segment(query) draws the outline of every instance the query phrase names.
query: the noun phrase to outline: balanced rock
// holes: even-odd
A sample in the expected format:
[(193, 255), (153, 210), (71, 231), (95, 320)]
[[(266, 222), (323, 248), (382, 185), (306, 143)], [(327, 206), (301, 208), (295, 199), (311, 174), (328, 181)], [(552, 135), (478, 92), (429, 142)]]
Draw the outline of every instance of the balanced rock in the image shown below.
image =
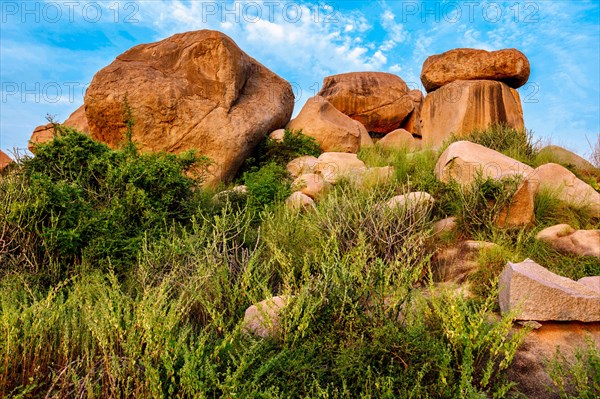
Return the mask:
[(499, 301), (501, 312), (517, 311), (517, 320), (531, 320), (578, 321), (589, 322), (600, 321), (600, 289), (595, 289), (581, 283), (555, 274), (527, 258), (524, 262), (514, 264), (509, 262), (501, 274), (499, 284)]
[(299, 191), (313, 199), (317, 199), (325, 195), (329, 188), (329, 185), (321, 175), (312, 173), (303, 174), (296, 178), (293, 182), (291, 186), (293, 191)]
[(409, 89), (405, 82), (398, 76), (393, 74), (380, 72), (353, 72), (325, 77), (321, 91), (317, 94), (326, 99), (336, 108), (353, 119), (360, 122), (370, 132), (387, 133), (399, 128), (414, 108), (413, 102), (409, 96)]
[(600, 217), (600, 194), (589, 185), (575, 176), (574, 174), (564, 167), (558, 164), (552, 163), (542, 165), (535, 169), (533, 177), (539, 181), (539, 190), (544, 190), (553, 193), (562, 201), (574, 206), (583, 207), (588, 207), (594, 217)]
[(280, 330), (280, 312), (289, 302), (290, 297), (284, 296), (276, 296), (258, 303), (249, 307), (245, 312), (243, 323), (243, 330), (248, 333), (264, 338), (277, 336)]
[(408, 95), (413, 103), (413, 110), (405, 121), (401, 127), (411, 133), (415, 135), (420, 137), (422, 135), (421, 130), (421, 113), (424, 101), (424, 97), (422, 91), (415, 89), (410, 91)]
[(561, 252), (570, 253), (582, 256), (594, 256), (600, 258), (600, 230), (576, 230), (567, 224), (561, 224), (549, 227), (541, 231), (536, 235), (536, 239), (549, 243), (552, 247)]
[(446, 248), (442, 249), (435, 254), (432, 260), (433, 266), (433, 276), (436, 282), (452, 282), (460, 284), (464, 283), (468, 278), (471, 275), (479, 269), (479, 259), (481, 252), (490, 251), (499, 247), (495, 244), (489, 242), (481, 241), (467, 240)]
[(315, 204), (312, 198), (305, 194), (299, 191), (294, 192), (286, 199), (285, 204), (287, 207), (295, 211), (303, 211), (311, 209), (315, 207)]
[(404, 129), (397, 129), (385, 135), (384, 137), (377, 141), (377, 144), (382, 147), (388, 149), (398, 149), (405, 148), (411, 150), (420, 149), (420, 140), (417, 140), (411, 133)]
[(329, 183), (334, 184), (340, 179), (345, 178), (353, 180), (362, 175), (367, 168), (363, 161), (359, 160), (356, 154), (337, 152), (327, 152), (320, 155), (314, 167), (314, 172), (321, 175)]
[(315, 139), (323, 151), (337, 151), (354, 153), (358, 152), (361, 142), (368, 133), (364, 127), (358, 122), (352, 119), (335, 108), (331, 103), (321, 96), (315, 96), (307, 100), (297, 117), (288, 123), (287, 128), (295, 130), (301, 129), (303, 134)]
[(523, 113), (518, 92), (510, 88), (505, 83), (487, 80), (457, 80), (426, 96), (421, 113), (421, 132), (424, 144), (436, 148), (453, 135), (460, 137), (467, 135), (476, 129), (484, 129), (494, 124), (504, 124), (521, 132), (516, 134), (525, 134), (524, 127)]
[(126, 98), (135, 122), (133, 129), (133, 140), (142, 151), (164, 151), (175, 153), (193, 149), (213, 160), (208, 185), (233, 178), (238, 168), (264, 136), (264, 134), (285, 126), (292, 114), (294, 99), (291, 85), (242, 51), (228, 36), (216, 31), (200, 30), (175, 35), (159, 42), (135, 46), (118, 57), (95, 75), (85, 95), (86, 114), (91, 136), (114, 147), (123, 142), (124, 120), (124, 104)]
[(303, 174), (310, 173), (314, 172), (314, 167), (317, 162), (317, 158), (313, 156), (301, 156), (289, 162), (286, 167), (287, 170), (290, 175), (295, 178)]
[(527, 81), (530, 74), (530, 65), (526, 56), (521, 52), (515, 49), (507, 49), (489, 52), (484, 50), (465, 48), (457, 48), (444, 53), (428, 57), (423, 64), (421, 75), (421, 80), (427, 92), (431, 92), (443, 86), (458, 80), (489, 80), (503, 82), (513, 88), (522, 87)]
[(5, 169), (11, 164), (13, 163), (13, 160), (5, 153), (1, 150), (0, 151), (0, 172), (1, 172)]
[(598, 168), (594, 167), (590, 162), (578, 155), (562, 147), (554, 145), (548, 145), (541, 149), (538, 154), (538, 157), (543, 159), (546, 158), (550, 159), (556, 163), (562, 164), (576, 169), (583, 172), (591, 172), (598, 171)]
[[(48, 142), (54, 139), (54, 126), (51, 122), (47, 124), (38, 126), (34, 130), (30, 138), (28, 145), (28, 149), (33, 153), (35, 145)], [(69, 116), (61, 125), (74, 129), (85, 134), (89, 134), (89, 129), (86, 118), (84, 105), (82, 105)]]

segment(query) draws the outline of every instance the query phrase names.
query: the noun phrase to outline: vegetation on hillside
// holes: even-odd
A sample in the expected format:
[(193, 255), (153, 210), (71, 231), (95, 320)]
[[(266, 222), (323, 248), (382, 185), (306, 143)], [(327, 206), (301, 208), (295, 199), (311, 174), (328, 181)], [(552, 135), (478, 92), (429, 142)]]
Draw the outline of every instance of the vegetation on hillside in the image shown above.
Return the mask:
[[(36, 147), (36, 157), (23, 159), (0, 182), (0, 336), (0, 397), (151, 397), (336, 398), (349, 397), (414, 398), (500, 398), (518, 394), (518, 388), (503, 376), (527, 330), (514, 333), (512, 315), (490, 317), (497, 305), (497, 276), (507, 260), (521, 261), (527, 256), (556, 272), (572, 278), (600, 274), (600, 262), (594, 258), (576, 258), (563, 255), (533, 238), (541, 228), (563, 222), (579, 228), (599, 228), (598, 221), (544, 193), (537, 196), (536, 225), (520, 229), (501, 230), (494, 228), (487, 198), (502, 202), (504, 186), (480, 179), (470, 191), (437, 181), (433, 172), (438, 153), (427, 151), (411, 154), (403, 150), (364, 149), (359, 156), (370, 166), (393, 164), (397, 173), (393, 181), (366, 191), (342, 181), (311, 212), (297, 213), (281, 204), (290, 187), (284, 164), (297, 155), (320, 154), (313, 141), (296, 132), (287, 132), (282, 144), (266, 140), (240, 177), (248, 187), (248, 199), (235, 203), (211, 200), (214, 193), (199, 186), (208, 160), (195, 155), (139, 154), (131, 141), (121, 150), (112, 150), (62, 126), (56, 140)], [(481, 261), (481, 269), (473, 278), (476, 297), (467, 298), (431, 284), (431, 256), (437, 247), (465, 238), (493, 241), (501, 248)], [(277, 294), (293, 298), (282, 314), (279, 335), (262, 340), (243, 332), (242, 323), (246, 307)], [(565, 394), (576, 394), (578, 379), (598, 366), (598, 352), (589, 351), (580, 357), (580, 369), (564, 371), (564, 363), (557, 359), (553, 378)], [(427, 191), (437, 200), (429, 213), (411, 212), (401, 209), (383, 210), (375, 205), (396, 195), (415, 190)], [(535, 149), (526, 135), (487, 142), (489, 146), (535, 164)], [(456, 236), (436, 239), (431, 232), (434, 220), (458, 214), (462, 228)], [(515, 133), (495, 127), (495, 135)], [(592, 386), (591, 395), (599, 393), (598, 385)]]

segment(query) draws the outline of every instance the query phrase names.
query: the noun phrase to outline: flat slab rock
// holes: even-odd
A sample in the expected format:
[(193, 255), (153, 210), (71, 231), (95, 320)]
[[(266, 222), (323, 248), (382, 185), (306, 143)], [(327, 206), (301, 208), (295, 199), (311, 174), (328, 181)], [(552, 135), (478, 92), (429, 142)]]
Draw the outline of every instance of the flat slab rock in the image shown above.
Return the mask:
[(521, 320), (554, 321), (571, 321), (594, 322), (600, 321), (600, 285), (596, 285), (597, 280), (593, 278), (587, 278), (576, 281), (555, 274), (531, 260), (528, 259), (520, 263), (508, 263), (500, 277), (500, 286), (499, 301), (501, 313), (517, 310), (517, 319)]

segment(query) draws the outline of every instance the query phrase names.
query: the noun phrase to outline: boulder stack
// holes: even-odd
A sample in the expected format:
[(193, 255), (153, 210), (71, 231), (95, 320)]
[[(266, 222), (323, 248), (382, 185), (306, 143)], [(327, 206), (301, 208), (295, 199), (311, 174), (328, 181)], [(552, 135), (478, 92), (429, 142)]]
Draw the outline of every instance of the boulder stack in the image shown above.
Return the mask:
[(421, 74), (421, 81), (429, 94), (425, 98), (421, 114), (421, 133), (426, 144), (437, 148), (452, 135), (463, 136), (476, 129), (484, 129), (493, 124), (505, 124), (518, 130), (524, 130), (523, 114), (519, 94), (515, 89), (526, 83), (530, 72), (529, 62), (522, 53), (514, 49), (502, 50), (494, 52), (472, 49), (455, 49), (445, 53), (428, 57), (424, 63)]

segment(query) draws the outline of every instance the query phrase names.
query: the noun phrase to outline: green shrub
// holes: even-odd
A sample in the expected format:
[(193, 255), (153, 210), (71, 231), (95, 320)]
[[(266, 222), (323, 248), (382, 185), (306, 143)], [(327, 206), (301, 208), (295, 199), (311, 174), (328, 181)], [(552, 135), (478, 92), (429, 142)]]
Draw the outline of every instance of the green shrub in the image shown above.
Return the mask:
[(555, 389), (563, 399), (590, 399), (600, 397), (600, 349), (597, 344), (591, 336), (586, 336), (586, 348), (577, 348), (573, 359), (568, 359), (562, 354), (558, 348), (553, 359), (550, 359), (547, 364), (547, 369)]
[(243, 179), (244, 183), (247, 187), (250, 204), (257, 207), (265, 207), (283, 200), (291, 194), (289, 176), (285, 167), (274, 162), (270, 162), (258, 169), (254, 169), (243, 174)]

